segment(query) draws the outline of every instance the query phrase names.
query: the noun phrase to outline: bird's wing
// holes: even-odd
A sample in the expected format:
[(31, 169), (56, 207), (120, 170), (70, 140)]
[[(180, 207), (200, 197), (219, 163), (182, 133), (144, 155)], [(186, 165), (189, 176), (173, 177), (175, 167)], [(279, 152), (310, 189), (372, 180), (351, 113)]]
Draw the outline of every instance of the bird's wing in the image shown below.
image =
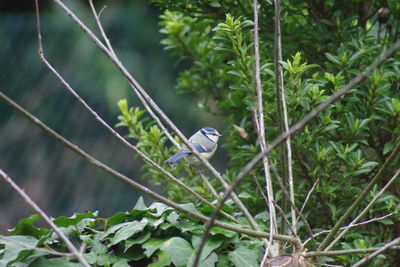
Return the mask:
[[(199, 153), (203, 153), (208, 152), (210, 151), (207, 151), (206, 147), (203, 146), (203, 145), (196, 143), (191, 143), (191, 144)], [(182, 147), (178, 153), (189, 153), (187, 154), (191, 153), (191, 151), (188, 147), (184, 146), (185, 147)]]

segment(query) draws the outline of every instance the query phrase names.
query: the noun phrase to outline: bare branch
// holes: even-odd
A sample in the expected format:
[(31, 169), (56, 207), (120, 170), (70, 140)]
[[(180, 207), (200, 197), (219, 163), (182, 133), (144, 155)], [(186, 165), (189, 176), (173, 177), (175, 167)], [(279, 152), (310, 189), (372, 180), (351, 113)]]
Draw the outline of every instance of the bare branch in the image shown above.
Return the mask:
[(50, 218), (19, 186), (0, 168), (0, 175), (27, 203), (30, 206), (38, 213), (54, 231), (64, 242), (69, 250), (79, 261), (82, 265), (86, 267), (91, 267), (84, 258), (82, 254), (78, 251), (68, 238), (53, 222)]
[[(398, 169), (395, 174), (386, 184), (373, 198), (360, 214), (349, 224), (349, 227), (353, 225), (361, 219), (367, 212), (378, 199), (386, 190), (395, 180), (400, 173), (400, 169)], [(342, 232), (329, 244), (324, 251), (327, 251), (331, 249), (344, 235), (351, 228), (347, 228)]]
[[(38, 42), (38, 46), (39, 56), (41, 60), (46, 66), (66, 88), (84, 107), (89, 113), (93, 115), (96, 120), (115, 136), (118, 140), (138, 154), (145, 162), (158, 170), (163, 173), (166, 177), (174, 182), (182, 188), (191, 194), (196, 198), (205, 204), (211, 207), (215, 208), (216, 206), (207, 200), (184, 183), (151, 159), (142, 152), (135, 146), (130, 143), (124, 138), (101, 118), (76, 92), (54, 67), (51, 64), (46, 58), (44, 54), (43, 46), (42, 42), (40, 20), (38, 20), (37, 26)], [(234, 222), (239, 223), (234, 217), (223, 211), (220, 213), (227, 218)], [(38, 19), (40, 14), (38, 13)]]
[(294, 230), (286, 215), (282, 209), (275, 201), (274, 204), (276, 207), (280, 212), (285, 222), (289, 227), (292, 233), (295, 238), (300, 239), (297, 235), (295, 229)]
[[(275, 32), (274, 30), (275, 50), (274, 52), (275, 56), (275, 72), (276, 78), (275, 80), (277, 96), (277, 115), (278, 119), (277, 119), (281, 134), (289, 131), (289, 127), (286, 103), (284, 86), (283, 75), (283, 69), (281, 64), (282, 58), (281, 31), (280, 21), (281, 19), (281, 0), (274, 0), (275, 13), (274, 20)], [(294, 195), (293, 175), (292, 164), (292, 157), (290, 136), (289, 135), (285, 142), (285, 148), (281, 150), (282, 156), (282, 161), (283, 170), (282, 174), (284, 181), (284, 183), (289, 185), (290, 201), (295, 204)], [(297, 224), (295, 209), (291, 205), (291, 212), (292, 228), (296, 230), (296, 222)]]
[[(348, 229), (373, 222), (385, 219), (386, 218), (394, 215), (398, 213), (399, 212), (395, 211), (380, 217), (376, 217), (363, 222), (357, 223), (343, 227), (340, 228), (340, 230), (343, 230)], [(331, 230), (323, 230), (313, 235), (309, 238), (307, 240), (303, 242), (303, 246), (304, 246), (313, 238), (311, 237), (316, 237), (322, 234), (331, 232)]]
[[(373, 251), (377, 251), (376, 252), (385, 247), (380, 248), (378, 247), (374, 247), (372, 248), (357, 249), (353, 249), (334, 251), (316, 251), (307, 252), (305, 253), (305, 257), (309, 257), (326, 256), (337, 256), (341, 255), (358, 254), (368, 253)], [(392, 244), (389, 248), (394, 246), (398, 243), (400, 238), (397, 238), (397, 243)], [(355, 266), (361, 266), (359, 265), (352, 265), (352, 267)], [(380, 251), (380, 252), (378, 254), (382, 252)]]
[[(193, 155), (195, 155), (217, 179), (221, 183), (225, 190), (226, 190), (230, 187), (218, 171), (206, 160), (204, 158), (200, 157), (199, 152), (195, 150), (188, 140), (173, 123), (140, 85), (126, 69), (119, 60), (114, 57), (113, 55), (103, 44), (90, 30), (87, 26), (80, 21), (75, 14), (71, 11), (59, 0), (54, 0), (55, 3), (85, 32), (88, 36), (110, 59), (128, 80), (131, 85), (132, 85), (135, 92), (139, 97), (140, 94), (143, 98), (160, 116), (171, 128), (191, 151)], [(260, 229), (255, 220), (236, 194), (232, 194), (232, 199), (238, 206), (240, 210), (241, 210), (253, 229), (259, 230)]]
[[(1, 92), (0, 93), (0, 99), (1, 99), (47, 133), (48, 134), (90, 163), (110, 175), (130, 186), (171, 207), (194, 218), (201, 220), (207, 224), (210, 222), (210, 218), (199, 213), (191, 211), (172, 201), (160, 195), (113, 169), (91, 156), (77, 146), (66, 139), (43, 123), (37, 118), (16, 103)], [(214, 220), (213, 225), (217, 226), (239, 233), (261, 238), (269, 238), (269, 234), (260, 231), (256, 231), (236, 226), (216, 220)], [(290, 236), (275, 234), (273, 239), (291, 243), (291, 244), (299, 242)]]
[(318, 177), (317, 179), (314, 183), (312, 187), (307, 194), (307, 195), (300, 210), (300, 213), (302, 213), (312, 193), (316, 185), (319, 183), (320, 179)]
[[(259, 138), (260, 146), (262, 152), (266, 151), (267, 147), (265, 135), (264, 117), (263, 104), (263, 99), (261, 79), (260, 70), (260, 63), (259, 40), (259, 34), (258, 27), (259, 29), (258, 14), (258, 1), (254, 0), (253, 3), (254, 25), (254, 42), (255, 64), (255, 76), (257, 97), (258, 109), (258, 117), (256, 112), (255, 117), (256, 126)], [(274, 193), (273, 189), (271, 176), (270, 172), (268, 155), (264, 155), (263, 158), (264, 171), (266, 183), (266, 187), (269, 212), (269, 232), (272, 237), (277, 232), (276, 213), (274, 204)], [(262, 265), (266, 260), (268, 255), (271, 257), (276, 257), (279, 253), (279, 244), (272, 244), (272, 239), (271, 237), (267, 245), (262, 262)]]
[[(217, 201), (219, 198), (219, 196), (212, 184), (210, 183), (207, 177), (206, 177), (201, 169), (198, 169), (197, 172), (200, 177), (201, 178), (203, 182), (207, 187), (215, 198)], [(214, 207), (215, 209), (215, 206)]]
[(283, 183), (283, 181), (276, 169), (274, 165), (271, 165), (279, 185), (280, 185), (281, 188), (283, 193), (288, 200), (289, 203), (293, 208), (302, 221), (304, 222), (306, 229), (312, 237), (313, 243), (315, 246), (315, 241), (312, 236), (313, 234), (312, 230), (308, 222), (305, 217), (298, 209), (291, 200), (290, 197), (289, 193), (288, 193), (286, 188)]
[(384, 251), (400, 243), (400, 237), (397, 237), (397, 238), (390, 242), (384, 246), (376, 250), (376, 251), (365, 257), (361, 260), (351, 266), (351, 267), (355, 267), (362, 266), (362, 265), (383, 252)]

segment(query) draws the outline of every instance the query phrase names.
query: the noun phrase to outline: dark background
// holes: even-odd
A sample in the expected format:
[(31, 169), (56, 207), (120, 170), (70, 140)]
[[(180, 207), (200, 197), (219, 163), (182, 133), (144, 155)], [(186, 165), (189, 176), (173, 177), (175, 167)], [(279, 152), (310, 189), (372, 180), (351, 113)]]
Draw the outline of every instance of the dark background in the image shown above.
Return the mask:
[[(17, 102), (59, 133), (92, 155), (130, 177), (145, 184), (140, 178), (140, 162), (133, 160), (133, 153), (102, 127), (62, 85), (40, 61), (37, 52), (37, 41), (34, 5), (33, 1), (0, 1), (0, 90)], [(70, 215), (87, 210), (99, 210), (99, 216), (107, 217), (118, 211), (130, 210), (141, 194), (100, 171), (57, 142), (4, 103), (0, 101), (0, 168), (10, 175), (50, 216)], [(174, 81), (179, 71), (185, 64), (175, 65), (176, 59), (169, 56), (160, 44), (162, 38), (157, 24), (160, 11), (145, 1), (94, 1), (98, 10), (107, 5), (101, 16), (101, 20), (117, 53), (126, 67), (184, 133), (189, 136), (199, 128), (206, 125), (218, 127), (218, 118), (197, 111), (195, 99), (177, 94), (174, 89)], [(107, 58), (53, 2), (41, 0), (41, 16), (44, 51), (47, 58), (90, 106), (111, 125), (117, 124), (118, 110), (116, 104), (119, 99), (127, 98), (130, 104), (140, 104), (124, 78)], [(32, 214), (32, 210), (4, 181), (0, 180), (0, 232), (12, 228), (17, 221)], [(65, 2), (94, 32), (98, 33), (94, 19), (86, 1), (69, 0)], [(125, 129), (119, 129), (119, 133), (126, 134)]]

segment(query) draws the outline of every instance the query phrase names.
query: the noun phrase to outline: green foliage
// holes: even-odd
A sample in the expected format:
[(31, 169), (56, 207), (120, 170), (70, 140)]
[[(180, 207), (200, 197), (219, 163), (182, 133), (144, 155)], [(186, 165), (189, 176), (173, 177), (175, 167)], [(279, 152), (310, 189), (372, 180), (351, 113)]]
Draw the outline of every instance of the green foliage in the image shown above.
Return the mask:
[[(96, 212), (77, 213), (70, 217), (63, 216), (53, 219), (54, 223), (59, 227), (76, 246), (85, 245), (84, 257), (92, 266), (149, 266), (154, 267), (171, 266), (191, 266), (203, 231), (203, 224), (161, 203), (154, 203), (147, 208), (141, 197), (135, 207), (129, 212), (120, 212), (107, 219), (98, 217)], [(22, 264), (33, 266), (64, 266), (68, 267), (80, 266), (74, 258), (62, 257), (51, 254), (52, 251), (70, 253), (65, 245), (54, 232), (47, 229), (40, 229), (33, 225), (40, 219), (37, 214), (22, 220), (11, 232), (10, 236), (0, 235), (0, 266), (26, 266)], [(218, 227), (214, 227), (202, 253), (200, 266), (215, 266), (216, 262), (224, 262), (224, 266), (245, 266), (241, 263), (248, 258), (247, 266), (258, 266), (256, 261), (262, 258), (262, 241), (248, 236), (238, 234)], [(202, 210), (201, 206), (191, 208), (199, 213), (197, 209)], [(45, 251), (39, 251), (35, 248), (47, 249)]]
[[(351, 90), (349, 94), (330, 106), (299, 133), (291, 139), (296, 198), (296, 204), (300, 206), (308, 191), (317, 179), (321, 181), (308, 202), (305, 213), (313, 229), (329, 229), (343, 214), (385, 161), (394, 147), (400, 140), (399, 94), (400, 78), (400, 56), (396, 55), (371, 74), (365, 81)], [(254, 111), (256, 107), (253, 72), (254, 52), (251, 3), (247, 1), (153, 1), (165, 11), (161, 18), (161, 33), (165, 34), (164, 44), (166, 49), (190, 66), (179, 75), (177, 87), (178, 92), (194, 94), (204, 111), (217, 112), (225, 118), (223, 145), (229, 157), (229, 167), (223, 175), (228, 182), (233, 180), (245, 164), (260, 150), (254, 123)], [(294, 124), (327, 98), (346, 84), (364, 68), (371, 64), (385, 46), (391, 43), (399, 33), (400, 6), (398, 1), (386, 1), (367, 5), (362, 1), (350, 1), (345, 5), (332, 1), (283, 1), (282, 6), (282, 35), (284, 78), (289, 124)], [(273, 28), (273, 1), (260, 1), (260, 34), (261, 74), (267, 142), (278, 136), (279, 131), (276, 113), (277, 108), (274, 67), (272, 63), (274, 43)], [(386, 225), (399, 225), (399, 214), (390, 218), (387, 223), (370, 224), (364, 229), (355, 229), (345, 236), (344, 243), (356, 248), (361, 235), (371, 247), (393, 238), (394, 229)], [(264, 186), (263, 169), (259, 165), (237, 190), (253, 214), (261, 215), (265, 209), (264, 199), (254, 180)], [(375, 204), (366, 219), (379, 216), (398, 209), (399, 190), (391, 190)], [(330, 261), (347, 265), (355, 261), (360, 255), (338, 257)], [(281, 170), (282, 161), (278, 149), (270, 154), (271, 163)], [(375, 193), (393, 174), (396, 164), (392, 164), (384, 178), (377, 186)], [(273, 172), (273, 179), (277, 202), (282, 201), (282, 195)], [(389, 15), (378, 13), (374, 13), (381, 7), (388, 7)], [(307, 236), (305, 229), (300, 226), (300, 236)], [(334, 249), (344, 249), (343, 244), (338, 244)], [(362, 210), (362, 206), (357, 208), (355, 214)], [(372, 233), (384, 233), (377, 236)]]

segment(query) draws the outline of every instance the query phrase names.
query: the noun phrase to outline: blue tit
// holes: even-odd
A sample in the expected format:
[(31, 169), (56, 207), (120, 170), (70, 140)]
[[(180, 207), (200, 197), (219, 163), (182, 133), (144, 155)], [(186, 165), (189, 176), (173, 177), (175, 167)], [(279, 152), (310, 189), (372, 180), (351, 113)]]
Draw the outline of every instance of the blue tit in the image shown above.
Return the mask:
[[(217, 148), (217, 143), (220, 136), (222, 136), (218, 131), (210, 127), (206, 127), (201, 129), (189, 138), (189, 141), (193, 148), (197, 150), (202, 158), (207, 160), (211, 158), (214, 154)], [(169, 158), (165, 161), (171, 164), (175, 163), (182, 158), (186, 157), (189, 164), (195, 165), (200, 163), (200, 160), (196, 156), (192, 154), (191, 150), (188, 147), (184, 146), (177, 153)]]

